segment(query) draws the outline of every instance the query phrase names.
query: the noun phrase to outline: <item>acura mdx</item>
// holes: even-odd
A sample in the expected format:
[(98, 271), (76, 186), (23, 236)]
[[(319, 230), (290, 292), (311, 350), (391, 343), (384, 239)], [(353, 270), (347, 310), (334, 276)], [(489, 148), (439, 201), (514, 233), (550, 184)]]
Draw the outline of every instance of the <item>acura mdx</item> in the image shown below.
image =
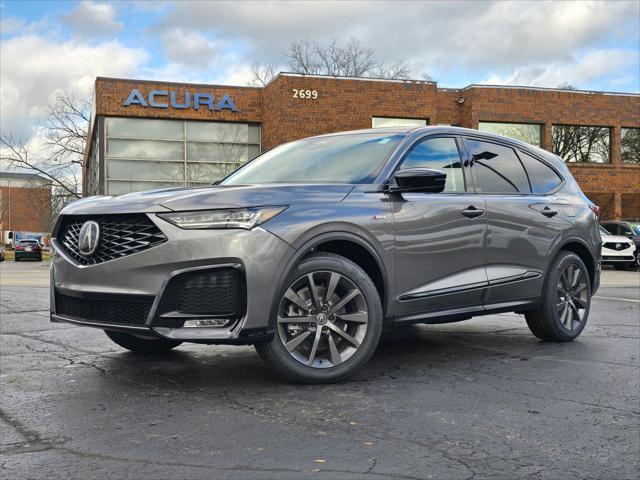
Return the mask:
[(255, 158), (215, 185), (195, 188), (172, 188), (113, 196), (92, 197), (74, 202), (61, 212), (54, 231), (51, 276), (51, 320), (101, 328), (112, 341), (129, 350), (146, 353), (166, 352), (184, 342), (211, 344), (253, 344), (262, 358), (279, 373), (297, 382), (319, 383), (338, 381), (355, 372), (373, 355), (384, 327), (409, 324), (453, 322), (500, 312), (520, 312), (534, 336), (547, 341), (563, 342), (575, 339), (586, 326), (592, 295), (599, 286), (601, 245), (595, 206), (585, 197), (561, 158), (523, 142), (453, 126), (364, 130), (319, 136), (284, 144)]

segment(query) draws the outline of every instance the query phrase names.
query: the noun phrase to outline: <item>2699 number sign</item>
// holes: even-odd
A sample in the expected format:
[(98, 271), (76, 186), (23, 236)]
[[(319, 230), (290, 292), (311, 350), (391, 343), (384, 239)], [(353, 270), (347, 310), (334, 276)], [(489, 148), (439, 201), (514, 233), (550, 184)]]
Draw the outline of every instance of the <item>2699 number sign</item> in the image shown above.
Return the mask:
[(292, 90), (293, 94), (292, 93), (293, 98), (306, 99), (316, 99), (318, 98), (318, 94), (317, 90), (301, 89), (294, 89)]

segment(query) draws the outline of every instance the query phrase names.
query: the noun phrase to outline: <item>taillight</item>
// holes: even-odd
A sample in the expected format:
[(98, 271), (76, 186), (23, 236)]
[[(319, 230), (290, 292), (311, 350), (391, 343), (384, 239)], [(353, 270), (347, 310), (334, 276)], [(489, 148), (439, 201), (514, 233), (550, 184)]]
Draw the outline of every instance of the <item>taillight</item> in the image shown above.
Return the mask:
[(21, 246), (16, 246), (15, 250), (18, 251), (22, 251), (23, 249), (23, 247)]
[(600, 207), (594, 204), (592, 204), (591, 203), (590, 208), (595, 214), (598, 218), (600, 215), (601, 211)]

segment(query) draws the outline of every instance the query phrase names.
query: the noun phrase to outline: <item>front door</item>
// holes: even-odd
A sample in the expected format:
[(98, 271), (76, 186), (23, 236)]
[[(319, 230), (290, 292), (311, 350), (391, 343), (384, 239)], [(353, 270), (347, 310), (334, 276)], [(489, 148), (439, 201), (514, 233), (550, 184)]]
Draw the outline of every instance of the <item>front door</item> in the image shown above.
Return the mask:
[(453, 136), (429, 136), (416, 142), (401, 162), (400, 169), (419, 167), (435, 169), (447, 173), (445, 188), (442, 193), (405, 193), (401, 195), (390, 195), (395, 230), (396, 280), (395, 315), (400, 319), (414, 320), (426, 313), (451, 309), (462, 311), (469, 307), (482, 305), (482, 297), (488, 283), (485, 271), (483, 249), (486, 226), (484, 199), (467, 191), (464, 169), (461, 161), (459, 141)]

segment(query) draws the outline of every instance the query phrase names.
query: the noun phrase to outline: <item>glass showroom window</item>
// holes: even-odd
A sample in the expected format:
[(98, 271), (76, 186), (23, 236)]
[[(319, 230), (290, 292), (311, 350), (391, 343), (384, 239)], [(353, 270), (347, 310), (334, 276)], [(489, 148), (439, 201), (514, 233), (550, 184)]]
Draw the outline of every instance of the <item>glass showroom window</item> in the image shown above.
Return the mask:
[(428, 121), (425, 119), (394, 118), (385, 117), (372, 117), (372, 128), (393, 127), (403, 127), (401, 126), (416, 127), (424, 126), (428, 125)]
[(621, 128), (621, 157), (623, 163), (629, 163), (640, 164), (640, 128)]
[(610, 163), (611, 155), (610, 145), (611, 131), (610, 127), (563, 125), (553, 125), (552, 130), (552, 151), (567, 162), (576, 163)]
[(107, 194), (117, 194), (163, 187), (210, 184), (223, 177), (260, 153), (260, 126), (219, 122), (199, 122), (171, 120), (122, 118), (106, 118), (106, 154)]
[(483, 122), (479, 122), (479, 130), (493, 133), (515, 139), (537, 146), (541, 146), (541, 124), (513, 123)]

